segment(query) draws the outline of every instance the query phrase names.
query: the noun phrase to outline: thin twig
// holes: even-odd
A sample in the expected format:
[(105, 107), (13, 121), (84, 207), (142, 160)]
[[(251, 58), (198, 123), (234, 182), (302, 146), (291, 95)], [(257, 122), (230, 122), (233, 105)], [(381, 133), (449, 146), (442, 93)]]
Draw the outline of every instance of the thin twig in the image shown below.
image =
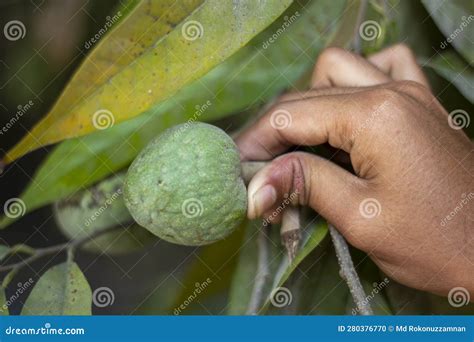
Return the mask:
[(286, 250), (288, 255), (289, 263), (290, 265), (294, 259), (299, 248), (301, 237), (301, 216), (299, 207), (294, 207), (290, 206), (285, 208), (282, 215), (282, 221), (280, 234), (282, 243)]
[(271, 162), (265, 161), (243, 161), (241, 163), (242, 177), (245, 183), (248, 184), (258, 171), (262, 169), (262, 168), (270, 163)]
[(267, 227), (263, 224), (262, 224), (259, 231), (258, 240), (258, 256), (257, 273), (255, 279), (254, 285), (251, 296), (248, 306), (246, 314), (249, 315), (255, 315), (257, 314), (263, 299), (265, 286), (267, 280), (270, 275), (269, 266), (269, 243), (267, 235)]
[(362, 315), (373, 315), (373, 312), (367, 300), (367, 296), (366, 295), (354, 266), (347, 243), (343, 236), (339, 233), (335, 227), (329, 224), (329, 230), (335, 249), (340, 268), (340, 272), (342, 277), (346, 282), (356, 305), (358, 312)]
[(82, 238), (74, 240), (61, 244), (44, 248), (36, 249), (34, 254), (29, 257), (22, 260), (18, 262), (6, 265), (0, 266), (0, 272), (20, 268), (26, 265), (31, 263), (36, 260), (48, 255), (61, 252), (67, 250), (71, 250), (76, 248), (104, 234), (122, 227), (120, 226), (114, 226), (109, 228), (94, 232), (92, 234)]
[(4, 289), (6, 289), (10, 282), (11, 282), (18, 272), (18, 269), (14, 269), (12, 270), (6, 274), (1, 283), (1, 287)]
[(22, 253), (32, 255), (36, 253), (36, 251), (34, 248), (24, 244), (18, 244), (14, 245), (9, 248), (9, 253), (7, 254), (15, 254)]
[[(280, 230), (282, 244), (286, 248), (288, 255), (290, 265), (291, 264), (299, 247), (301, 236), (301, 226), (300, 212), (299, 208), (290, 206), (285, 208), (282, 214), (282, 218), (281, 231)], [(269, 161), (244, 161), (241, 163), (242, 177), (247, 185), (258, 171), (270, 163)]]

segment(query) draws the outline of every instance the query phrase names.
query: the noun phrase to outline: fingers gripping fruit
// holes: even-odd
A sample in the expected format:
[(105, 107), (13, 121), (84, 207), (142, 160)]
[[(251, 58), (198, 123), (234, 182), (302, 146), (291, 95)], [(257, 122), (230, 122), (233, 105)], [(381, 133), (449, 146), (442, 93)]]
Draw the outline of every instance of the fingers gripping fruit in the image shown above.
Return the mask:
[(246, 188), (242, 179), (239, 152), (233, 140), (221, 129), (205, 123), (186, 123), (166, 130), (143, 150), (129, 168), (124, 185), (125, 203), (134, 219), (141, 225), (154, 234), (167, 241), (184, 245), (204, 245), (222, 239), (231, 233), (246, 215), (247, 201)]

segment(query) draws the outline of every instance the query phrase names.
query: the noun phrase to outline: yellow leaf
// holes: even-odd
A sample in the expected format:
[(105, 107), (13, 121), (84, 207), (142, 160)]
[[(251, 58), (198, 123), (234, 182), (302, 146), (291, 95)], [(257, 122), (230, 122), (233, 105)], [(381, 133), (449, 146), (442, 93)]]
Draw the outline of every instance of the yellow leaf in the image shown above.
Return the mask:
[(15, 146), (6, 155), (3, 161), (9, 163), (37, 148), (69, 138), (81, 136), (97, 130), (107, 129), (113, 125), (136, 116), (172, 95), (185, 85), (200, 77), (234, 53), (273, 21), (291, 4), (292, 0), (266, 1), (243, 0), (238, 2), (214, 0), (191, 0), (183, 1), (167, 0), (153, 1), (149, 0), (140, 2), (127, 17), (103, 38), (80, 68), (48, 115), (42, 120)]

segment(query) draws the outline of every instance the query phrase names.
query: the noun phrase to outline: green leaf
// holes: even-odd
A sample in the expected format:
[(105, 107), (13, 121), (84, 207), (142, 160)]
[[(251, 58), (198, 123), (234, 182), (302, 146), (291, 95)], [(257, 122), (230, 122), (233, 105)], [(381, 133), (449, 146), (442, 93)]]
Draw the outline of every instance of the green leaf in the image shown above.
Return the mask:
[(4, 259), (10, 252), (10, 247), (5, 245), (0, 245), (0, 261)]
[(176, 93), (179, 89), (200, 77), (236, 52), (258, 33), (270, 24), (291, 4), (292, 0), (265, 2), (246, 0), (235, 2), (215, 0), (200, 0), (181, 2), (177, 4), (175, 0), (153, 1), (141, 1), (131, 12), (128, 18), (120, 22), (110, 34), (104, 38), (78, 71), (49, 114), (36, 125), (5, 157), (5, 162), (8, 163), (37, 148), (69, 138), (82, 136), (134, 117), (148, 110), (155, 104)]
[(92, 295), (91, 289), (87, 281), (82, 272), (76, 263), (68, 261), (51, 268), (43, 274), (34, 287), (26, 301), (22, 311), (22, 315), (91, 315)]
[[(211, 245), (201, 247), (190, 255), (191, 262), (184, 270), (176, 269), (171, 277), (168, 273), (161, 276), (155, 289), (137, 310), (136, 314), (142, 315), (193, 314), (193, 310), (198, 309), (202, 310), (201, 303), (220, 295), (228, 289), (237, 259), (239, 249), (242, 243), (244, 228), (248, 225), (247, 221), (242, 223), (241, 227), (227, 238)], [(222, 310), (214, 304), (205, 308), (219, 314)]]
[[(181, 280), (181, 289), (175, 298), (170, 308), (170, 312), (177, 314), (188, 313), (199, 304), (199, 302), (218, 293), (228, 289), (234, 272), (245, 229), (248, 225), (248, 221), (244, 221), (238, 229), (227, 238), (216, 243), (200, 248), (196, 254), (197, 255), (191, 264)], [(209, 309), (215, 310), (215, 315), (221, 311), (214, 307)], [(193, 299), (185, 307), (183, 304), (189, 301), (189, 297)], [(198, 287), (202, 290), (196, 293)], [(206, 284), (204, 289), (202, 284)]]
[(422, 60), (425, 66), (431, 67), (434, 71), (454, 85), (460, 92), (464, 96), (472, 103), (474, 103), (474, 94), (473, 90), (474, 86), (474, 69), (470, 66), (457, 54), (453, 51), (447, 51), (437, 55), (433, 58), (428, 60)]
[(156, 281), (156, 285), (147, 296), (143, 302), (139, 304), (139, 307), (130, 314), (137, 315), (169, 315), (173, 313), (173, 311), (176, 299), (180, 294), (182, 290), (181, 279), (182, 281), (182, 272), (179, 270), (174, 270), (171, 275), (170, 273), (166, 273), (160, 276)]
[(341, 315), (349, 313), (348, 301), (350, 297), (350, 293), (346, 284), (339, 274), (339, 266), (332, 243), (328, 243), (324, 251), (314, 257), (317, 260), (310, 260), (310, 266), (304, 270), (309, 279), (303, 278), (304, 282), (299, 295), (301, 299), (298, 305), (299, 314), (312, 315)]
[[(246, 227), (245, 235), (240, 250), (238, 262), (236, 269), (233, 276), (230, 292), (230, 296), (227, 309), (227, 313), (231, 315), (242, 315), (246, 314), (247, 309), (251, 296), (257, 272), (258, 256), (258, 240), (259, 230), (262, 229), (260, 221), (253, 221)], [(267, 233), (269, 253), (268, 259), (270, 262), (267, 266), (271, 275), (277, 273), (282, 261), (284, 253), (280, 243), (279, 227), (271, 227), (271, 230)], [(271, 279), (268, 279), (264, 290), (265, 294), (270, 293), (272, 286)]]
[(397, 35), (384, 43), (390, 45), (402, 42), (410, 47), (417, 56), (431, 56), (433, 52), (432, 42), (439, 42), (441, 38), (439, 33), (434, 23), (429, 20), (419, 20), (419, 18), (427, 18), (427, 13), (425, 8), (419, 1), (411, 1), (389, 0), (388, 7), (390, 9), (386, 16), (391, 16), (396, 24)]
[(474, 62), (474, 46), (472, 42), (473, 32), (472, 22), (474, 21), (474, 1), (454, 0), (449, 1), (441, 0), (422, 0), (422, 2), (437, 25), (446, 38), (445, 42), (439, 42), (439, 48), (444, 49), (451, 43), (467, 61), (471, 66)]
[(390, 282), (388, 285), (386, 290), (388, 299), (393, 312), (396, 315), (424, 315), (433, 314), (431, 306), (429, 293), (413, 289), (400, 284), (390, 278)]
[[(293, 273), (301, 263), (323, 240), (327, 235), (328, 231), (328, 227), (326, 222), (322, 220), (318, 220), (315, 224), (313, 224), (305, 231), (304, 231), (302, 248), (296, 256), (292, 264), (287, 266), (281, 274), (281, 276), (276, 276), (273, 282), (274, 284), (271, 290), (272, 291), (277, 288), (282, 287), (288, 280)], [(262, 306), (261, 312), (265, 312), (269, 308), (270, 304), (270, 296), (267, 296), (265, 303)]]
[[(292, 264), (288, 266), (288, 260), (283, 248), (280, 243), (279, 227), (273, 225), (268, 235), (269, 258), (270, 262), (268, 266), (271, 275), (274, 275), (267, 283), (264, 290), (264, 302), (260, 311), (261, 314), (266, 311), (270, 304), (270, 295), (275, 289), (283, 286), (301, 263), (321, 242), (328, 233), (327, 225), (323, 220), (316, 223), (309, 223), (303, 231), (302, 246), (300, 250)], [(238, 265), (232, 283), (231, 291), (228, 310), (228, 314), (235, 315), (241, 315), (246, 313), (247, 308), (254, 285), (255, 277), (257, 272), (258, 252), (258, 223), (254, 221), (254, 224), (248, 227), (242, 248), (240, 254)]]
[[(65, 197), (102, 179), (110, 174), (127, 166), (147, 143), (164, 129), (187, 120), (212, 121), (229, 115), (237, 111), (256, 106), (266, 101), (296, 81), (306, 71), (311, 69), (318, 52), (324, 47), (338, 27), (331, 18), (339, 17), (344, 8), (345, 0), (325, 0), (306, 3), (302, 1), (296, 2), (271, 26), (234, 55), (202, 78), (181, 90), (173, 97), (134, 119), (88, 136), (63, 142), (45, 160), (21, 197), (25, 203), (27, 212)], [(269, 39), (284, 26), (286, 31), (268, 46)], [(0, 221), (0, 227), (4, 227), (15, 220), (7, 217)], [(286, 29), (285, 23), (292, 23)]]

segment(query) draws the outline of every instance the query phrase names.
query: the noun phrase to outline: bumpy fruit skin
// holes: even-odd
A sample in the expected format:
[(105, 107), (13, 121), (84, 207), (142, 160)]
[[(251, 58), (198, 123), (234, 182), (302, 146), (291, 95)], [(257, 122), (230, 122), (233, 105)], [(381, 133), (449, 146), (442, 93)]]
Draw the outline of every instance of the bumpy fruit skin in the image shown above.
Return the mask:
[(222, 130), (206, 123), (194, 122), (176, 126), (165, 131), (148, 145), (138, 156), (129, 168), (125, 181), (124, 190), (125, 203), (136, 222), (161, 238), (170, 242), (185, 245), (202, 245), (211, 243), (224, 238), (234, 230), (246, 215), (247, 201), (246, 188), (242, 179), (239, 153), (234, 141)]
[(105, 252), (109, 254), (120, 254), (136, 250), (152, 240), (153, 236), (148, 231), (137, 225), (129, 226), (134, 221), (124, 204), (122, 189), (126, 173), (120, 173), (97, 184), (90, 188), (73, 195), (69, 198), (55, 203), (54, 212), (55, 219), (63, 234), (71, 239), (83, 238), (95, 232), (115, 226), (122, 225), (125, 229), (118, 229), (99, 236), (84, 245), (83, 248), (92, 252)]

